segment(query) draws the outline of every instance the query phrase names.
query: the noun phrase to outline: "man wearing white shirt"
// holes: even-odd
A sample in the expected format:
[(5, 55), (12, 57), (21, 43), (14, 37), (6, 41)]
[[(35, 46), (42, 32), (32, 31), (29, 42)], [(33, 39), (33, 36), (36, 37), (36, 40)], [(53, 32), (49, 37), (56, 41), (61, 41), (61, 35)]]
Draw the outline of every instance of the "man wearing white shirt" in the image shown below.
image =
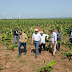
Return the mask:
[(41, 36), (41, 41), (40, 52), (41, 54), (42, 46), (43, 46), (45, 52), (45, 37), (47, 37), (47, 41), (49, 36), (48, 34), (43, 34), (43, 31), (40, 32)]
[(51, 37), (51, 41), (50, 39), (51, 45), (52, 50), (53, 48), (53, 55), (51, 56), (54, 56), (56, 51), (56, 47), (57, 41), (57, 36), (56, 32), (53, 32), (53, 30), (50, 30), (51, 35), (52, 33)]
[(39, 44), (41, 44), (41, 36), (38, 29), (35, 29), (35, 33), (33, 33), (32, 38), (32, 45), (34, 41), (34, 43), (36, 51), (35, 57), (36, 59), (39, 52), (38, 49), (39, 48)]

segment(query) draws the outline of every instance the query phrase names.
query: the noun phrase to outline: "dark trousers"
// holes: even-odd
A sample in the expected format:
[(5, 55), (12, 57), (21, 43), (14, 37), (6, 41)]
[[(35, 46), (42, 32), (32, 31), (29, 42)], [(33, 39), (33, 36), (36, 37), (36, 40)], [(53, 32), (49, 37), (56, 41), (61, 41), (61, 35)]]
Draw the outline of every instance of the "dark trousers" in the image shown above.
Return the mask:
[(21, 55), (21, 47), (23, 44), (24, 48), (24, 52), (26, 53), (26, 43), (19, 43), (18, 50), (19, 48), (19, 55)]
[(60, 43), (58, 43), (58, 50), (60, 50)]
[(45, 51), (45, 44), (41, 43), (40, 48), (40, 53), (42, 50), (42, 45)]

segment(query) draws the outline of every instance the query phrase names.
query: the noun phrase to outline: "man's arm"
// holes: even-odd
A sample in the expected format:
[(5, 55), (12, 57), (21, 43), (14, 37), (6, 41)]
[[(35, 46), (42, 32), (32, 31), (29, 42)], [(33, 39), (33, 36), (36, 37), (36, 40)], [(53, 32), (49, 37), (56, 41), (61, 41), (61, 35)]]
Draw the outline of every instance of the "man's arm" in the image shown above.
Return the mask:
[(40, 39), (40, 46), (41, 44), (41, 37)]

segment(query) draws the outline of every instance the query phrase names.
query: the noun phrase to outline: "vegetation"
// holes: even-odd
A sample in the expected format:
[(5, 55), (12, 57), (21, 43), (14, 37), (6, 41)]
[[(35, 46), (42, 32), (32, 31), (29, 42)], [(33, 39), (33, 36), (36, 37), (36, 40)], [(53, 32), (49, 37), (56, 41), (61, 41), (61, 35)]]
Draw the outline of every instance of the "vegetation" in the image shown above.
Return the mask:
[(45, 59), (44, 62), (45, 66), (43, 66), (39, 69), (37, 70), (40, 72), (50, 72), (54, 69), (52, 67), (56, 62), (57, 61), (53, 61), (47, 64), (46, 63)]
[[(72, 27), (72, 19), (14, 19), (10, 20), (9, 18), (9, 20), (5, 19), (7, 20), (3, 19), (5, 20), (0, 20), (0, 43), (1, 43), (6, 46), (7, 50), (11, 50), (14, 51), (17, 46), (18, 48), (18, 45), (14, 45), (13, 42), (14, 44), (14, 37), (13, 32), (15, 28), (18, 28), (18, 30), (22, 29), (27, 35), (29, 40), (28, 41), (27, 43), (31, 45), (30, 42), (31, 44), (31, 39), (33, 32), (34, 34), (34, 29), (38, 27), (40, 27), (43, 32), (47, 34), (49, 34), (49, 39), (51, 36), (49, 33), (49, 30), (52, 29), (55, 31), (57, 31), (58, 28), (61, 28), (62, 36), (62, 40), (61, 45), (63, 45), (63, 48), (61, 50), (63, 55), (67, 56), (71, 56), (68, 58), (71, 59), (72, 55), (72, 44), (68, 42), (69, 40), (69, 36), (70, 30)], [(48, 64), (47, 65), (45, 59), (44, 62), (45, 66), (44, 64), (38, 71), (43, 71), (44, 72), (44, 70), (48, 72), (49, 72), (53, 69), (52, 66), (53, 65), (57, 62), (55, 61), (51, 62)], [(26, 61), (22, 59), (23, 60), (19, 60), (19, 63), (23, 64), (23, 63), (27, 62)], [(50, 50), (49, 51), (50, 45), (49, 44), (46, 48), (49, 52)], [(10, 55), (7, 53), (6, 52), (5, 57), (7, 57)], [(17, 53), (17, 56), (16, 54), (18, 60), (20, 57)], [(0, 67), (0, 70), (3, 70), (3, 67)], [(46, 40), (46, 42), (49, 42), (49, 40)], [(64, 48), (69, 48), (65, 50)]]

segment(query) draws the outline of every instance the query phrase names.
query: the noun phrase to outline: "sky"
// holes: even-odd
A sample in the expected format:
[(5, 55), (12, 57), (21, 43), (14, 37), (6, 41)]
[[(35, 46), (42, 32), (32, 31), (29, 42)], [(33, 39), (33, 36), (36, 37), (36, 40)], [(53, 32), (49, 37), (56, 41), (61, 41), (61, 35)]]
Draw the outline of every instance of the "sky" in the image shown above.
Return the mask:
[(6, 19), (20, 18), (63, 18), (72, 17), (72, 0), (0, 0), (0, 19), (5, 19), (8, 18)]

